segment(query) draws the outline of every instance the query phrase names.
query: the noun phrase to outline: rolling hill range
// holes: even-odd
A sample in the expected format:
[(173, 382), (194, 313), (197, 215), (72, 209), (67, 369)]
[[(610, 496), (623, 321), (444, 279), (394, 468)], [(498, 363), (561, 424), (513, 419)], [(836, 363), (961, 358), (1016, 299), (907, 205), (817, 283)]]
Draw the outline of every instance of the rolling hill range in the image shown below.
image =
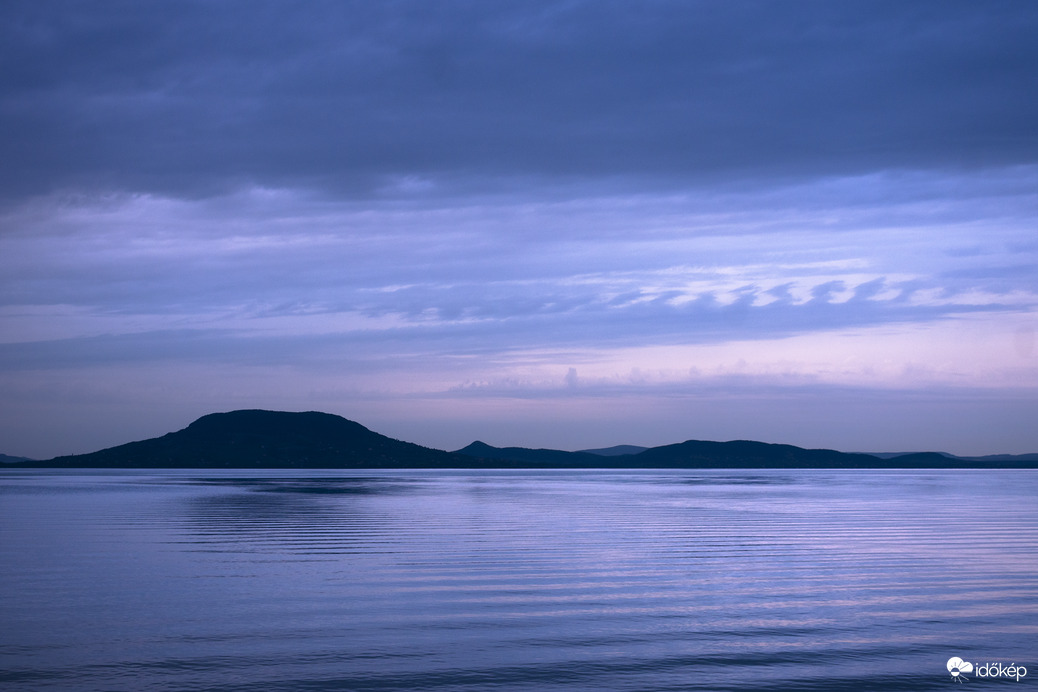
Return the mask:
[(750, 441), (715, 442), (690, 440), (682, 443), (649, 448), (625, 446), (575, 452), (515, 447), (498, 448), (477, 441), (456, 452), (441, 451), (386, 437), (344, 418), (321, 412), (294, 413), (258, 410), (241, 410), (205, 415), (179, 431), (86, 454), (57, 457), (49, 460), (6, 463), (7, 468), (319, 468), (323, 469), (398, 468), (899, 468), (1038, 468), (1038, 455), (1002, 455), (979, 458), (966, 458), (931, 452), (896, 455), (859, 454)]
[(756, 468), (913, 468), (917, 469), (940, 468), (1038, 468), (1038, 455), (1002, 455), (978, 458), (960, 457), (934, 452), (910, 453), (887, 457), (822, 449), (806, 449), (790, 445), (745, 441), (718, 442), (690, 440), (682, 443), (651, 448), (634, 454), (597, 454), (593, 451), (565, 452), (557, 450), (514, 447), (496, 448), (477, 441), (454, 453), (493, 460), (501, 460), (525, 466), (549, 468)]

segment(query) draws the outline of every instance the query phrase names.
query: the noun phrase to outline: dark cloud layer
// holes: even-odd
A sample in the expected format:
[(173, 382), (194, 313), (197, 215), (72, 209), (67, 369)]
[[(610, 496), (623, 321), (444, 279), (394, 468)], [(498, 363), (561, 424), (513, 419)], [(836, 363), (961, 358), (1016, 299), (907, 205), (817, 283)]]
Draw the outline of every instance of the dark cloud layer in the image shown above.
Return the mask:
[(364, 195), (399, 183), (411, 193), (426, 184), (457, 185), (611, 177), (662, 185), (713, 176), (850, 174), (878, 168), (984, 167), (1033, 162), (1038, 154), (1038, 98), (1033, 67), (1038, 61), (1038, 4), (1019, 2), (520, 2), (468, 3), (270, 2), (82, 3), (8, 0), (0, 10), (0, 187), (8, 198), (75, 187), (202, 195), (242, 185), (333, 189)]

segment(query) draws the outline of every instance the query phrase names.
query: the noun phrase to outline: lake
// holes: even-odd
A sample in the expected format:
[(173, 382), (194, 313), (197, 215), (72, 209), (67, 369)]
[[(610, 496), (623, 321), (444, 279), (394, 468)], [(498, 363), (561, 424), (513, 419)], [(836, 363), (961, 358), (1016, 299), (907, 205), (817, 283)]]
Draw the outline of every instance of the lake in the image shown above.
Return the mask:
[[(944, 689), (967, 677), (970, 689), (1029, 689), (1038, 682), (1038, 471), (614, 471), (145, 471), (1, 469), (0, 491), (0, 688), (15, 690), (350, 690), (447, 691), (910, 690)], [(975, 669), (954, 679), (945, 665), (954, 656), (973, 663)], [(1027, 668), (1019, 680), (1005, 676), (1010, 666)]]

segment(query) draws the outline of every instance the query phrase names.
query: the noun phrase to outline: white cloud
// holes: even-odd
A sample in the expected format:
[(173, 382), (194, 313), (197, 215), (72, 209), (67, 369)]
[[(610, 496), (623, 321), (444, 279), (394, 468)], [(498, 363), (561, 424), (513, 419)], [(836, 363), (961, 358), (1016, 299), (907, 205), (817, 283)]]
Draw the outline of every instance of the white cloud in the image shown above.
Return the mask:
[(496, 364), (456, 387), (457, 392), (493, 391), (532, 396), (550, 394), (571, 385), (570, 370), (578, 368), (582, 392), (609, 395), (628, 387), (638, 391), (738, 382), (774, 386), (840, 385), (880, 390), (897, 390), (943, 386), (983, 389), (1038, 389), (1038, 361), (1032, 352), (1018, 347), (1038, 322), (1038, 312), (1024, 313), (964, 316), (932, 323), (817, 331), (783, 338), (742, 340), (715, 343), (562, 351), (537, 350), (511, 354), (503, 360), (513, 365)]

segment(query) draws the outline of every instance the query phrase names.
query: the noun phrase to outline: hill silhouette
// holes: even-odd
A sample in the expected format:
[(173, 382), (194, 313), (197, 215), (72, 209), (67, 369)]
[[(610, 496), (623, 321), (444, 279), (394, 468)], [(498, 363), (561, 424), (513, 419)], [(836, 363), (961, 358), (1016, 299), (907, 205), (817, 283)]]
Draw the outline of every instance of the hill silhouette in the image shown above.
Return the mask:
[(852, 454), (829, 450), (809, 450), (793, 446), (747, 441), (715, 442), (693, 440), (677, 444), (645, 449), (626, 454), (616, 453), (604, 455), (591, 452), (572, 452), (514, 447), (496, 448), (477, 441), (455, 453), (490, 460), (497, 459), (543, 467), (584, 468), (795, 468), (880, 468), (895, 464), (867, 454)]
[(8, 467), (127, 468), (320, 468), (332, 469), (427, 468), (824, 468), (1038, 468), (1038, 455), (1002, 455), (976, 458), (956, 457), (931, 451), (894, 456), (847, 453), (825, 449), (804, 449), (797, 446), (749, 441), (712, 442), (695, 440), (652, 448), (618, 447), (576, 452), (516, 447), (497, 448), (478, 441), (456, 452), (440, 451), (386, 437), (339, 416), (317, 412), (294, 413), (258, 410), (243, 410), (205, 415), (183, 430), (86, 454), (57, 457), (50, 460), (3, 464)]
[(1028, 455), (974, 458), (958, 457), (932, 452), (914, 453), (885, 457), (860, 453), (848, 453), (826, 449), (806, 449), (790, 445), (741, 440), (724, 442), (690, 440), (682, 443), (649, 448), (627, 454), (616, 453), (617, 448), (606, 448), (611, 453), (603, 455), (594, 451), (569, 452), (556, 450), (515, 447), (498, 448), (477, 441), (455, 453), (483, 459), (486, 466), (493, 466), (495, 461), (507, 464), (541, 468), (620, 468), (637, 469), (666, 468), (824, 468), (921, 469), (948, 468), (1038, 468), (1038, 463)]
[(589, 468), (607, 466), (609, 462), (599, 455), (582, 452), (573, 452), (549, 449), (534, 449), (518, 447), (499, 448), (488, 445), (479, 440), (454, 453), (460, 455), (487, 460), (505, 461), (514, 464), (533, 467)]
[(649, 448), (632, 445), (617, 445), (607, 448), (585, 449), (579, 451), (584, 453), (602, 456), (617, 456), (637, 454)]
[(390, 438), (371, 431), (360, 424), (335, 415), (317, 412), (294, 413), (257, 410), (241, 410), (203, 416), (184, 429), (161, 437), (127, 444), (87, 454), (60, 457), (44, 462), (32, 462), (25, 466), (160, 468), (407, 468), (476, 466), (472, 457), (463, 457)]
[(881, 468), (898, 465), (892, 460), (883, 460), (867, 454), (847, 453), (826, 449), (806, 449), (790, 445), (741, 440), (725, 442), (699, 441), (691, 440), (682, 443), (651, 448), (635, 456), (641, 466), (662, 468), (679, 467), (749, 468)]

